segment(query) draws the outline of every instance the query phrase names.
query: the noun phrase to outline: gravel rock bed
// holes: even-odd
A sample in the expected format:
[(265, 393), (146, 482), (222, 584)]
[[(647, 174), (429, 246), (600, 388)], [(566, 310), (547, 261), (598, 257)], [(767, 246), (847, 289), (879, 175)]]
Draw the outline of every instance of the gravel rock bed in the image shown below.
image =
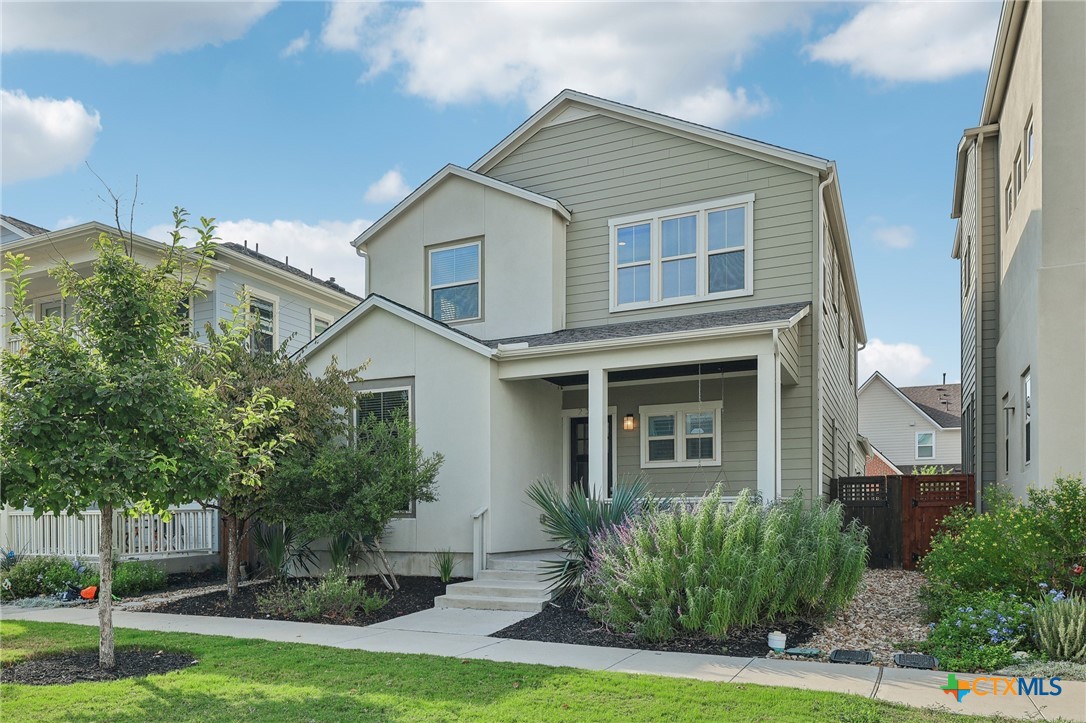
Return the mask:
[(0, 678), (5, 683), (17, 683), (29, 685), (60, 685), (81, 682), (107, 681), (165, 673), (187, 668), (198, 662), (192, 655), (170, 652), (118, 649), (115, 654), (115, 668), (104, 670), (98, 667), (99, 652), (95, 650), (35, 658), (0, 669)]
[[(835, 613), (805, 645), (820, 649), (824, 659), (836, 648), (867, 650), (872, 652), (875, 664), (893, 667), (893, 655), (898, 652), (917, 652), (914, 645), (907, 644), (927, 639), (928, 627), (923, 618), (924, 608), (918, 597), (924, 578), (920, 572), (898, 570), (866, 570), (856, 596), (848, 607)], [(793, 658), (792, 656), (774, 655), (773, 657)], [(790, 638), (788, 643), (791, 648), (794, 644)]]

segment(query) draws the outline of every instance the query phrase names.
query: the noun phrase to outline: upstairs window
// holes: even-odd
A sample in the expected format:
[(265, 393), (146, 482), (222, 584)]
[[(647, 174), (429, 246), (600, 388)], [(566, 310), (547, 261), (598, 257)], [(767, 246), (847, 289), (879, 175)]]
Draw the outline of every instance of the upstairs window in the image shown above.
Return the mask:
[(927, 459), (933, 459), (935, 456), (935, 444), (933, 432), (918, 432), (916, 435), (916, 458), (920, 460)]
[(1008, 177), (1005, 190), (1005, 225), (1009, 227), (1010, 218), (1013, 211), (1014, 195), (1013, 179)]
[(721, 402), (713, 402), (641, 406), (639, 411), (642, 434), (641, 451), (641, 464), (642, 468), (666, 467), (720, 466), (720, 423)]
[(250, 333), (250, 351), (254, 353), (272, 353), (277, 345), (277, 298), (257, 291), (249, 290), (249, 312), (254, 325)]
[(480, 286), (481, 277), (480, 256), (481, 245), (478, 241), (430, 250), (429, 257), (430, 308), (432, 318), (444, 322), (457, 322), (481, 319)]
[(610, 310), (615, 311), (748, 295), (753, 293), (753, 270), (752, 247), (754, 194), (747, 194), (695, 205), (624, 217), (610, 220), (611, 288)]
[(332, 318), (311, 310), (311, 338), (315, 338), (329, 328), (333, 323)]

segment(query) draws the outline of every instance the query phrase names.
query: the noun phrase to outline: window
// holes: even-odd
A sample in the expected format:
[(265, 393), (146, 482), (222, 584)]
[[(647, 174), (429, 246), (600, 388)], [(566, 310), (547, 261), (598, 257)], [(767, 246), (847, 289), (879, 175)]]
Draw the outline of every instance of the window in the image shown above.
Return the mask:
[(472, 243), (434, 249), (429, 252), (430, 304), (432, 318), (444, 322), (454, 322), (481, 319), (480, 288), (480, 242)]
[(1005, 223), (1008, 227), (1013, 209), (1014, 195), (1013, 183), (1011, 178), (1008, 178), (1005, 193)]
[(272, 353), (276, 346), (276, 304), (274, 300), (262, 298), (251, 294), (249, 310), (254, 323), (250, 336), (250, 351), (255, 352)]
[(685, 467), (703, 465), (720, 466), (720, 432), (719, 427), (721, 402), (713, 402), (644, 406), (639, 408), (642, 435), (641, 452), (641, 467)]
[(916, 432), (916, 459), (933, 459), (935, 456), (935, 445), (934, 432)]
[(386, 422), (391, 421), (399, 411), (411, 420), (410, 389), (406, 387), (363, 391), (358, 396), (356, 423), (360, 429), (366, 421)]
[(190, 298), (179, 301), (176, 310), (177, 317), (181, 324), (182, 336), (192, 336), (194, 332), (193, 305), (193, 300), (190, 296)]
[(1026, 164), (1027, 170), (1031, 167), (1034, 157), (1035, 148), (1034, 137), (1034, 120), (1033, 122), (1032, 111), (1027, 122), (1025, 144), (1026, 142)]
[(1028, 369), (1022, 376), (1023, 436), (1023, 452), (1024, 464), (1029, 464), (1031, 460), (1031, 448), (1032, 444), (1031, 427), (1031, 375)]
[(747, 194), (695, 205), (609, 220), (611, 247), (611, 310), (615, 311), (753, 294), (753, 266), (752, 247), (754, 194)]
[(41, 302), (38, 307), (39, 315), (38, 313), (39, 320), (51, 317), (67, 318), (69, 310), (68, 305), (64, 303), (62, 299), (54, 299)]
[(311, 338), (315, 338), (331, 326), (333, 322), (331, 317), (319, 313), (314, 310), (311, 310)]
[(1022, 186), (1024, 174), (1023, 171), (1023, 162), (1021, 149), (1020, 146), (1016, 153), (1014, 161), (1015, 189), (1015, 194), (1016, 198), (1020, 194)]

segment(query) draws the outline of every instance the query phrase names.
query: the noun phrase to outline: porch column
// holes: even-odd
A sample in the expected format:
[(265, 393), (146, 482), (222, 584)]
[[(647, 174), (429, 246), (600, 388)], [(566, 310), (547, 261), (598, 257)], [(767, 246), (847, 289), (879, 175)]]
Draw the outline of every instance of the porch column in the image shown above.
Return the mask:
[(777, 498), (779, 473), (778, 463), (779, 427), (778, 423), (779, 397), (779, 362), (776, 353), (760, 353), (757, 358), (757, 489), (764, 502), (769, 503)]
[(594, 497), (605, 498), (607, 493), (608, 430), (607, 426), (608, 406), (608, 371), (600, 369), (589, 369), (588, 374), (588, 478), (589, 488)]

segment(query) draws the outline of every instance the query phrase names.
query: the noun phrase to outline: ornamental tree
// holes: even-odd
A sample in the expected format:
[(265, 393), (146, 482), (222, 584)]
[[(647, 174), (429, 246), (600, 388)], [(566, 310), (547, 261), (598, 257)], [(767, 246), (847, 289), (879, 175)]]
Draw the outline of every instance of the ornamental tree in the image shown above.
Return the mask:
[[(230, 469), (230, 452), (220, 422), (219, 401), (214, 388), (197, 382), (196, 368), (211, 356), (198, 350), (177, 310), (199, 291), (199, 278), (213, 249), (214, 220), (201, 218), (199, 226), (188, 226), (185, 210), (176, 209), (174, 234), (157, 264), (149, 267), (137, 262), (124, 235), (103, 234), (92, 243), (98, 257), (86, 277), (65, 261), (49, 271), (73, 312), (66, 318), (35, 319), (29, 300), (28, 260), (23, 254), (5, 256), (11, 301), (9, 332), (22, 340), (18, 352), (0, 351), (0, 502), (18, 507), (32, 507), (37, 517), (46, 512), (76, 514), (96, 506), (101, 512), (99, 615), (100, 634), (99, 663), (102, 668), (113, 668), (112, 591), (113, 514), (116, 509), (155, 512), (212, 496)], [(182, 231), (188, 227), (201, 239), (193, 250), (182, 247)]]

